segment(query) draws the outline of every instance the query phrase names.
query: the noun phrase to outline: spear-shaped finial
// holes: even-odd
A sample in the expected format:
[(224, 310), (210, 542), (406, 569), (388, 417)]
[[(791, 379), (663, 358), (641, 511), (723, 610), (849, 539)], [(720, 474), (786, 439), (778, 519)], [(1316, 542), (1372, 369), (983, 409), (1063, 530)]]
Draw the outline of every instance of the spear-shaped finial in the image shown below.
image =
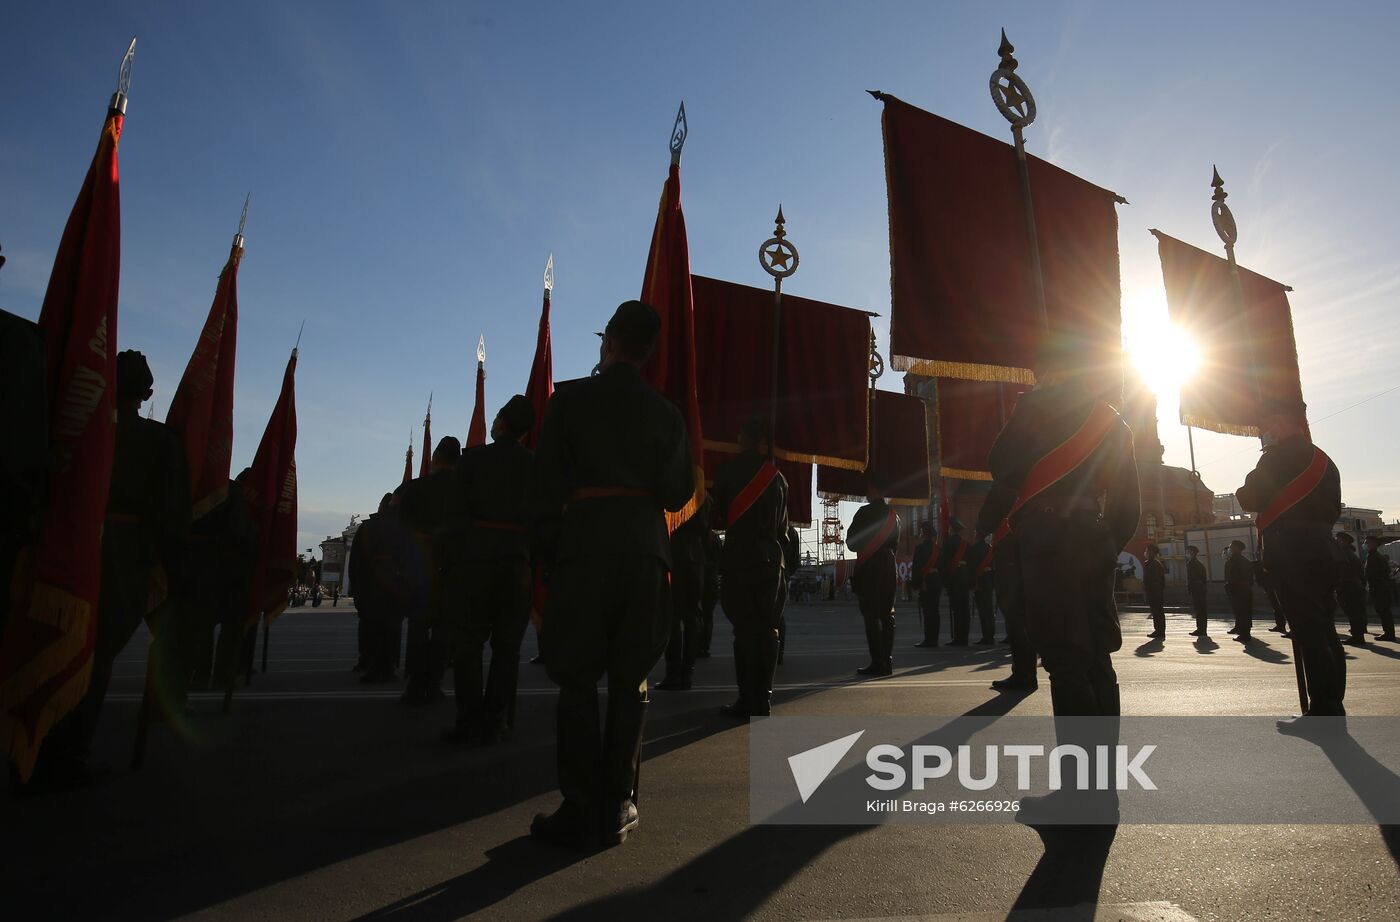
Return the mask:
[(484, 343), (484, 333), (479, 338), (479, 342), (476, 350), (476, 354), (479, 365), (484, 365), (486, 358), (486, 351)]
[(1238, 239), (1237, 225), (1229, 206), (1224, 202), (1228, 195), (1224, 188), (1224, 183), (1217, 169), (1214, 165), (1211, 184), (1213, 188), (1211, 213), (1213, 225), (1218, 235), (1228, 250), (1232, 251)]
[(671, 163), (675, 165), (679, 164), (682, 150), (688, 134), (688, 123), (685, 110), (684, 102), (681, 101), (670, 138), (669, 146), (671, 154)]
[(780, 202), (775, 222), (775, 229), (774, 236), (781, 238), (786, 236), (785, 226), (785, 219)]
[(431, 419), (431, 408), (432, 402), (433, 392), (430, 392), (430, 397), (428, 402), (427, 409), (425, 417), (425, 423)]
[(1001, 30), (1001, 38), (998, 53), (1001, 59), (1001, 69), (1013, 71), (1018, 67), (1018, 62), (1013, 55), (1014, 50), (1014, 46), (1009, 40), (1003, 27)]
[(554, 285), (554, 262), (552, 253), (550, 253), (548, 258), (543, 277), (545, 298), (548, 299), (552, 296), (552, 292)]
[(791, 242), (786, 240), (785, 217), (780, 203), (775, 220), (775, 228), (772, 237), (760, 245), (759, 252), (761, 266), (771, 276), (778, 280), (791, 276), (796, 270), (799, 259), (797, 249)]
[(116, 90), (109, 104), (109, 109), (114, 110), (124, 116), (126, 112), (127, 104), (131, 81), (132, 64), (136, 43), (136, 37), (133, 37), (120, 63)]
[(294, 353), (299, 349), (299, 343), (301, 338), (304, 331), (305, 323), (305, 318), (301, 324), (296, 342), (294, 346)]
[(245, 203), (241, 213), (237, 232), (233, 242), (233, 247), (238, 250), (242, 250), (244, 243), (244, 231), (250, 203), (251, 196), (251, 192), (248, 192), (245, 197)]

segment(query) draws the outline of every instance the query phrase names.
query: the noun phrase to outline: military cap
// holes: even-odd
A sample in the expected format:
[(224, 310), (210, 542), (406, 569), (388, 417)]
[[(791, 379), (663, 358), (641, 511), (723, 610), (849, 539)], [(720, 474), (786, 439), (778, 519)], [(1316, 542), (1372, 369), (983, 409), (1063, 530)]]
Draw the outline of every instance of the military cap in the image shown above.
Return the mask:
[(535, 413), (533, 405), (524, 395), (516, 394), (500, 409), (499, 416), (509, 430), (511, 435), (517, 438), (529, 432), (535, 421)]
[(1230, 542), (1230, 547), (1238, 546), (1242, 549), (1246, 547), (1245, 543), (1239, 539), (1235, 539)]
[(636, 300), (630, 300), (620, 304), (604, 328), (606, 333), (617, 337), (628, 343), (649, 345), (659, 333), (661, 325), (660, 317), (652, 306)]
[(120, 400), (135, 397), (144, 397), (153, 385), (153, 377), (144, 354), (136, 350), (124, 350), (117, 355), (117, 394)]
[(436, 462), (456, 463), (461, 454), (461, 445), (459, 440), (451, 435), (441, 439), (437, 444), (432, 454), (431, 459)]

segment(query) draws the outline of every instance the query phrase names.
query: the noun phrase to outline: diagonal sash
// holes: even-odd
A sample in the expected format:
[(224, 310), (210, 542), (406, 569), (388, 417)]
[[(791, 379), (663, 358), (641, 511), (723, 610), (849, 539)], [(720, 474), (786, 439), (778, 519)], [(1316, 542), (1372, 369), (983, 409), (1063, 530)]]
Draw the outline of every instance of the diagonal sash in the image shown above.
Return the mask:
[(765, 492), (779, 472), (773, 463), (765, 461), (758, 469), (752, 478), (740, 491), (729, 505), (726, 515), (726, 528), (732, 528), (735, 524)]
[(974, 578), (980, 578), (991, 565), (997, 544), (1010, 532), (1009, 518), (1004, 518), (999, 525), (993, 535), (992, 543), (987, 554), (978, 565), (974, 574)]
[(968, 546), (968, 542), (964, 539), (960, 539), (960, 545), (950, 562), (950, 571), (955, 570), (963, 562)]
[(1282, 488), (1259, 515), (1256, 524), (1261, 532), (1271, 526), (1278, 518), (1313, 492), (1320, 484), (1327, 471), (1330, 459), (1319, 447), (1313, 445), (1313, 455), (1307, 468)]
[(897, 515), (893, 509), (889, 509), (885, 520), (877, 534), (857, 552), (857, 567), (862, 566), (878, 552), (886, 543), (897, 527)]
[(1107, 404), (1099, 400), (1075, 433), (1036, 462), (1027, 476), (1017, 500), (1007, 518), (1012, 519), (1026, 504), (1070, 474), (1088, 459), (1107, 437), (1118, 420), (1118, 414)]
[(940, 553), (940, 546), (936, 543), (932, 546), (932, 550), (929, 559), (920, 567), (919, 574), (921, 579), (926, 577), (933, 569), (936, 565), (938, 557)]

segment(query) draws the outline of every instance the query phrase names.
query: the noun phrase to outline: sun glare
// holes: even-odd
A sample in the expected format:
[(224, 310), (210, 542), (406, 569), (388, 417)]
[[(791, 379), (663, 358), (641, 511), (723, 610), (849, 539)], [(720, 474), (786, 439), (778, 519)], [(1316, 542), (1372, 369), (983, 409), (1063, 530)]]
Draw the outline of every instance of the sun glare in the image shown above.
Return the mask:
[(1125, 297), (1124, 323), (1125, 345), (1136, 369), (1150, 390), (1159, 398), (1176, 398), (1183, 384), (1189, 380), (1199, 367), (1201, 361), (1200, 350), (1190, 337), (1168, 321), (1162, 295), (1159, 289), (1135, 299)]

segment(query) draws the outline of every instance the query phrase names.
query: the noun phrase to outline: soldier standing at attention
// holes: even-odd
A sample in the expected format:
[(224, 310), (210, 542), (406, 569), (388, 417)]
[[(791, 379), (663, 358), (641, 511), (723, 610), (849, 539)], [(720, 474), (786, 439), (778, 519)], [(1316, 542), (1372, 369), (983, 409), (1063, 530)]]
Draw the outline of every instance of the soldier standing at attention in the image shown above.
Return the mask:
[(455, 470), (461, 455), (460, 441), (450, 436), (440, 440), (432, 453), (430, 474), (405, 484), (397, 491), (400, 519), (413, 534), (421, 555), (421, 580), (405, 579), (409, 586), (407, 619), (408, 641), (406, 660), (407, 687), (401, 698), (402, 703), (415, 706), (433, 703), (443, 697), (442, 686), (447, 650), (444, 605), (453, 606), (462, 603), (455, 587), (444, 590), (444, 564), (451, 582), (452, 571), (459, 563), (456, 546), (461, 527)]
[(969, 544), (966, 559), (967, 579), (970, 585), (972, 598), (975, 605), (979, 621), (980, 635), (978, 645), (993, 645), (995, 641), (995, 613), (993, 597), (995, 575), (993, 567), (993, 550), (982, 535)]
[(740, 454), (717, 469), (712, 490), (715, 506), (716, 525), (725, 528), (725, 540), (719, 557), (721, 606), (733, 627), (737, 701), (720, 709), (725, 715), (739, 718), (767, 715), (770, 711), (771, 689), (778, 656), (779, 626), (785, 587), (785, 546), (787, 542), (787, 482), (767, 456), (769, 451), (768, 421), (754, 416), (744, 423), (739, 434)]
[(1340, 569), (1336, 591), (1336, 599), (1348, 621), (1350, 634), (1341, 642), (1358, 646), (1365, 645), (1367, 624), (1365, 567), (1356, 552), (1353, 536), (1346, 532), (1337, 532), (1334, 537), (1345, 559)]
[(923, 626), (923, 639), (914, 645), (920, 648), (935, 648), (939, 647), (941, 586), (940, 575), (937, 568), (939, 549), (934, 539), (932, 522), (923, 522), (920, 526), (922, 540), (914, 549), (912, 563), (915, 584), (919, 592), (919, 603)]
[[(446, 608), (448, 635), (452, 638), (456, 722), (444, 735), (444, 741), (489, 744), (499, 741), (511, 727), (518, 679), (520, 647), (529, 618), (532, 589), (527, 525), (527, 503), (533, 455), (520, 441), (534, 426), (534, 406), (522, 395), (513, 395), (491, 423), (491, 443), (467, 449), (462, 455), (455, 471), (457, 516), (466, 523), (459, 545), (443, 565), (444, 591), (457, 601)], [(483, 651), (490, 642), (490, 664), (483, 691)]]
[(705, 547), (710, 535), (711, 504), (707, 495), (705, 503), (671, 534), (672, 578), (672, 619), (670, 636), (665, 653), (665, 675), (656, 687), (663, 690), (689, 690), (692, 686), (695, 661), (699, 653), (701, 638), (700, 632), (701, 608), (705, 576)]
[[(619, 844), (638, 826), (637, 787), (648, 675), (665, 649), (670, 627), (670, 542), (663, 510), (679, 511), (693, 495), (694, 478), (684, 421), (677, 407), (642, 380), (639, 367), (652, 352), (662, 322), (653, 307), (629, 300), (617, 308), (602, 337), (598, 375), (560, 387), (549, 402), (537, 445), (532, 484), (532, 535), (537, 557), (549, 570), (550, 589), (541, 632), (547, 671), (560, 688), (557, 713), (557, 761), (562, 804), (553, 814), (537, 816), (531, 826), (532, 837), (547, 843), (580, 847), (597, 835), (605, 846)], [(597, 684), (605, 674), (608, 688), (606, 722), (599, 718)]]
[(1372, 604), (1380, 621), (1382, 633), (1376, 638), (1380, 640), (1393, 641), (1397, 640), (1391, 608), (1393, 587), (1390, 578), (1390, 559), (1380, 552), (1381, 542), (1378, 536), (1367, 536), (1366, 541), (1368, 552), (1365, 564), (1365, 576), (1370, 593)]
[(1012, 672), (1009, 677), (992, 681), (991, 688), (998, 691), (1031, 693), (1038, 689), (1037, 654), (1026, 625), (1025, 599), (1016, 536), (1010, 530), (1007, 517), (1017, 497), (1003, 485), (993, 484), (980, 512), (977, 525), (978, 535), (992, 535), (991, 552), (994, 560), (993, 575), (996, 601), (1002, 610), (1006, 625), (1006, 639), (1012, 656)]
[(117, 428), (112, 473), (102, 537), (102, 572), (91, 680), (83, 699), (56, 729), (40, 753), (35, 779), (40, 786), (50, 784), (61, 787), (86, 782), (93, 774), (88, 759), (117, 655), (125, 648), (144, 618), (153, 619), (151, 657), (167, 663), (174, 658), (175, 637), (170, 618), (173, 606), (164, 606), (164, 616), (157, 620), (159, 610), (150, 595), (153, 572), (159, 567), (178, 574), (177, 563), (184, 559), (186, 537), (191, 514), (190, 487), (183, 446), (173, 432), (163, 424), (140, 416), (140, 406), (152, 396), (153, 377), (143, 353), (130, 349), (117, 354)]
[(1265, 446), (1258, 463), (1235, 494), (1243, 510), (1256, 513), (1266, 565), (1277, 581), (1277, 591), (1305, 671), (1310, 703), (1303, 716), (1279, 722), (1285, 732), (1299, 728), (1297, 721), (1310, 716), (1344, 716), (1345, 655), (1336, 633), (1332, 616), (1338, 546), (1329, 534), (1341, 511), (1339, 470), (1326, 453), (1312, 443), (1306, 424), (1305, 408), (1298, 399), (1266, 398), (1261, 408), (1261, 437)]
[(942, 584), (947, 593), (950, 611), (950, 647), (968, 646), (970, 627), (970, 597), (971, 581), (967, 557), (970, 544), (963, 537), (964, 526), (960, 519), (953, 517), (950, 521), (940, 554), (938, 567)]
[(1189, 636), (1204, 637), (1208, 636), (1208, 617), (1207, 588), (1208, 576), (1205, 566), (1199, 559), (1199, 548), (1191, 544), (1186, 549), (1188, 555), (1187, 564), (1187, 586), (1196, 622), (1196, 630)]
[(1234, 626), (1227, 632), (1236, 636), (1236, 640), (1246, 643), (1250, 642), (1253, 618), (1252, 607), (1253, 564), (1243, 553), (1245, 546), (1242, 540), (1236, 539), (1231, 542), (1229, 550), (1230, 554), (1225, 563), (1225, 586), (1235, 620)]
[(1111, 655), (1121, 647), (1121, 633), (1112, 594), (1116, 558), (1136, 531), (1142, 507), (1130, 428), (1108, 404), (1094, 395), (1084, 378), (1086, 344), (1054, 338), (1041, 345), (1036, 362), (1037, 387), (1021, 397), (988, 456), (995, 487), (1017, 498), (1007, 517), (1017, 539), (1029, 632), (1050, 676), (1053, 712), (1057, 716), (1116, 716), (1120, 713), (1119, 692)]
[(1149, 543), (1146, 547), (1146, 559), (1144, 563), (1144, 588), (1154, 630), (1146, 636), (1152, 639), (1165, 639), (1165, 629), (1164, 599), (1166, 583), (1166, 569), (1161, 559), (1159, 546)]
[(894, 509), (887, 504), (883, 495), (888, 483), (882, 472), (871, 470), (867, 476), (868, 503), (856, 512), (848, 532), (847, 547), (858, 554), (852, 582), (864, 623), (871, 663), (856, 670), (858, 674), (877, 677), (891, 675), (895, 624), (894, 605), (897, 572), (895, 554), (900, 534), (900, 524)]

